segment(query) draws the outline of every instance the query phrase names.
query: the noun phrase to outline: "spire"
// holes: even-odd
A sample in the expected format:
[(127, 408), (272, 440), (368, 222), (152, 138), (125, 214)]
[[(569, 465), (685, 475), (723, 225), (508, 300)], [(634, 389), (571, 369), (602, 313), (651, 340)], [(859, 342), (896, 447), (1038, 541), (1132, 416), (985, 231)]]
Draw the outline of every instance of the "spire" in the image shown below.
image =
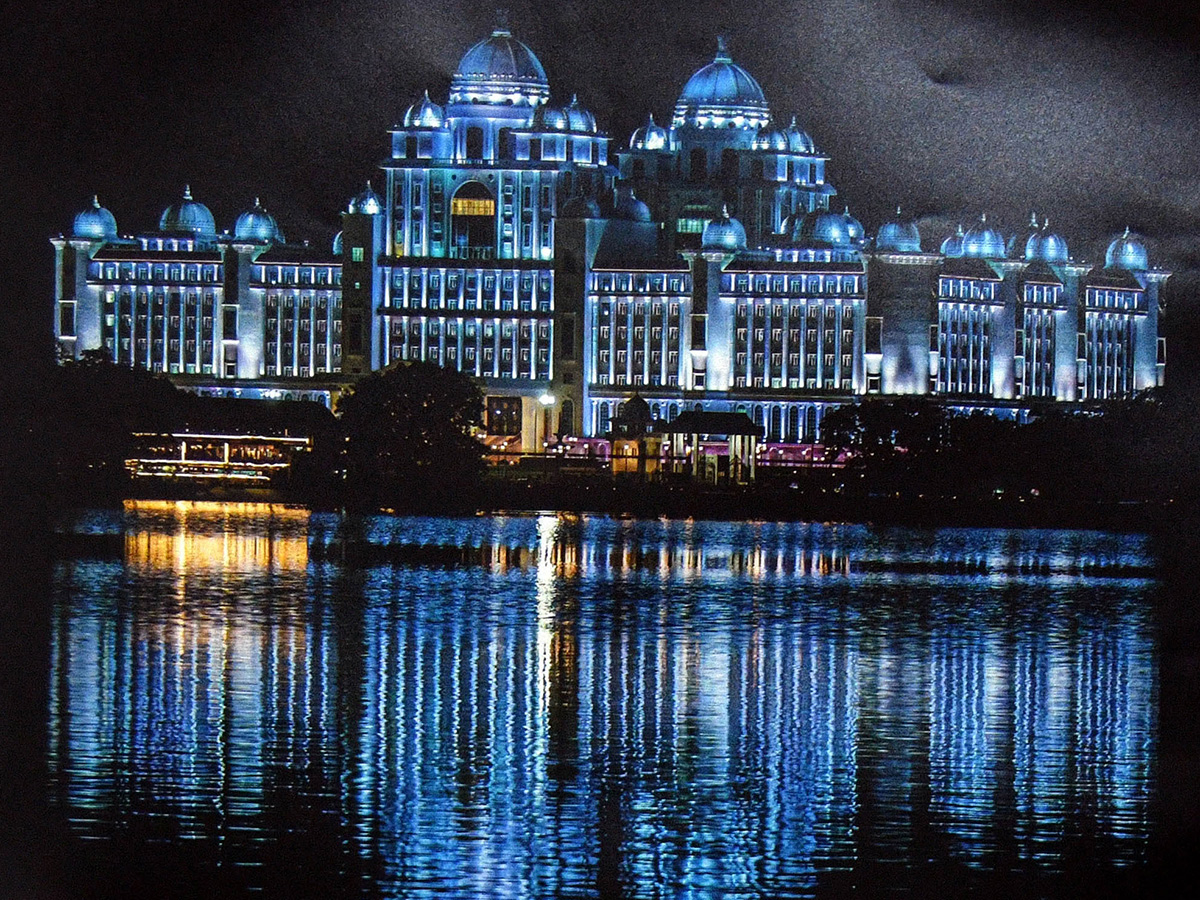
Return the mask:
[(505, 7), (497, 7), (495, 11), (495, 19), (496, 25), (493, 32), (494, 37), (511, 37), (509, 18), (509, 10)]

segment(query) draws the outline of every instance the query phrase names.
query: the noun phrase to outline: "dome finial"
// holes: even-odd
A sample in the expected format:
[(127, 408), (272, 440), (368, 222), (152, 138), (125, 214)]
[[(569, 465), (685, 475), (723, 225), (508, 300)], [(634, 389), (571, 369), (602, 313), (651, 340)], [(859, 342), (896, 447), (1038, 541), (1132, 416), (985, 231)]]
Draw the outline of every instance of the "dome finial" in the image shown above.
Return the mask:
[(492, 36), (511, 36), (509, 11), (507, 7), (497, 7), (495, 11), (495, 17), (496, 25)]
[(717, 37), (717, 53), (714, 61), (732, 62), (731, 57), (729, 53), (727, 36), (720, 33)]
[(255, 198), (254, 207), (257, 208), (261, 208), (261, 206), (260, 197), (256, 196)]
[(191, 193), (190, 184), (185, 184), (183, 195), (183, 200), (189, 200), (193, 199)]
[(723, 203), (722, 212), (722, 218), (729, 219), (730, 217), (727, 203)]
[(98, 194), (93, 194), (93, 208), (98, 209), (100, 208), (100, 204), (98, 198)]
[(1038, 221), (1036, 216), (1036, 212), (1031, 212), (1030, 226), (1035, 230), (1038, 226)]
[(1127, 239), (1130, 235), (1130, 229), (1128, 225), (1126, 225), (1124, 231), (1123, 237)]
[(980, 220), (981, 224), (986, 224), (987, 220), (987, 212), (982, 212)]
[(901, 209), (901, 205), (897, 203), (896, 211), (896, 215), (898, 221), (900, 219), (902, 214)]

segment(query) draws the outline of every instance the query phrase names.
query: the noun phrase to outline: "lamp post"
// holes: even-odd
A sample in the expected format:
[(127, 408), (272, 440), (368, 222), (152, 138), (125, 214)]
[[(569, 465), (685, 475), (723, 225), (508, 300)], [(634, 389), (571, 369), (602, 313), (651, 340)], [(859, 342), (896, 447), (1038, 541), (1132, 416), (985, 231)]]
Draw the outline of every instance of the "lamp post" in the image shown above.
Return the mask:
[(537, 398), (542, 407), (542, 419), (541, 438), (543, 455), (548, 455), (549, 445), (553, 422), (553, 408), (556, 402), (556, 396), (546, 391)]

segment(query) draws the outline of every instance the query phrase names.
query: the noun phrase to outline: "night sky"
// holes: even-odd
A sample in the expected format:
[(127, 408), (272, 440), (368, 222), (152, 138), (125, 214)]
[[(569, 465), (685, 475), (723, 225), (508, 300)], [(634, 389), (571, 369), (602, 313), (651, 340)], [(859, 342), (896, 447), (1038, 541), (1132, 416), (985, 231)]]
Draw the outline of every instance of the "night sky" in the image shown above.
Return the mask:
[[(1022, 233), (1032, 210), (1061, 228), (1075, 258), (1101, 259), (1106, 241), (1127, 224), (1149, 236), (1153, 261), (1180, 273), (1167, 287), (1170, 302), (1184, 305), (1195, 292), (1200, 249), (1200, 9), (1184, 0), (965, 2), (961, 0), (746, 0), (742, 2), (508, 2), (510, 27), (542, 60), (558, 104), (578, 94), (621, 149), (649, 111), (665, 123), (686, 77), (714, 56), (716, 34), (728, 34), (733, 57), (760, 81), (777, 121), (797, 120), (832, 159), (827, 172), (840, 197), (872, 233), (898, 204), (920, 221), (927, 250), (959, 222), (969, 225), (984, 211), (1007, 232)], [(496, 4), (399, 0), (157, 0), (153, 3), (47, 0), (4, 14), (0, 78), (4, 273), (0, 297), (6, 365), (23, 366), (49, 351), (53, 255), (48, 236), (69, 230), (73, 216), (97, 192), (124, 234), (147, 230), (188, 183), (225, 229), (258, 195), (290, 239), (330, 240), (346, 199), (373, 175), (386, 149), (386, 131), (426, 89), (441, 103), (462, 52), (494, 27)]]

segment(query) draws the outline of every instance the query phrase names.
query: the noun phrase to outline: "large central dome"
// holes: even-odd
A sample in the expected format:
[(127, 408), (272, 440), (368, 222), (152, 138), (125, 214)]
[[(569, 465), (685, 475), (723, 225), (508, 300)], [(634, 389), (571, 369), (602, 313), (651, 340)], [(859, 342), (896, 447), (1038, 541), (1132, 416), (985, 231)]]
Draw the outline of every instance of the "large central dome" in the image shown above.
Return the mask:
[(490, 37), (472, 46), (464, 55), (452, 79), (449, 98), (451, 103), (467, 103), (536, 106), (550, 98), (549, 84), (544, 69), (535, 54), (506, 29), (497, 29)]
[(724, 40), (719, 38), (717, 54), (713, 62), (698, 70), (686, 83), (675, 108), (673, 122), (674, 126), (689, 125), (700, 128), (743, 127), (762, 128), (770, 122), (770, 112), (761, 87), (747, 71), (732, 61)]

